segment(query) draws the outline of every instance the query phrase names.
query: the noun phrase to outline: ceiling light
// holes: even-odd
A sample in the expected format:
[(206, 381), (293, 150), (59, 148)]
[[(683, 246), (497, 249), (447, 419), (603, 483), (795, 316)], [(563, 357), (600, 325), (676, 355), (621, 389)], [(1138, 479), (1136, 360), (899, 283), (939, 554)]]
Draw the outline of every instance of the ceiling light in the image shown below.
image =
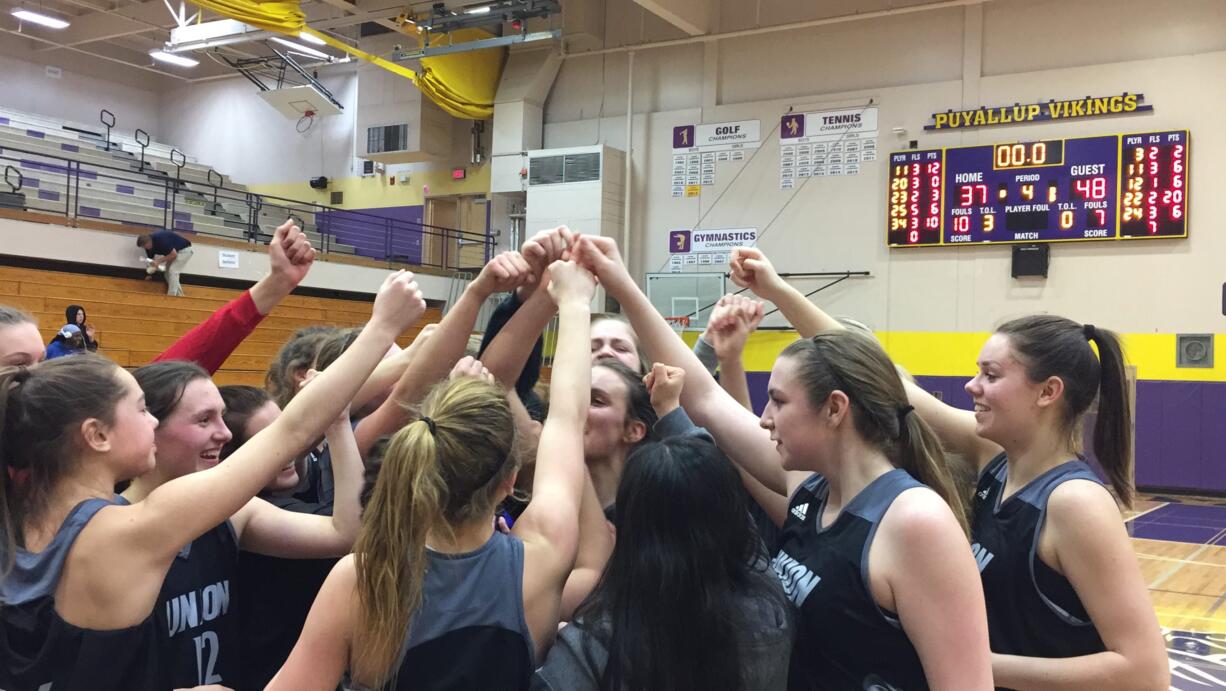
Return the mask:
[(199, 64), (198, 61), (190, 58), (158, 50), (150, 51), (149, 55), (156, 60), (184, 67), (193, 67)]
[(466, 9), (464, 14), (473, 15), (482, 14), (486, 14), (491, 11), (491, 7), (487, 5), (478, 7)]
[(289, 40), (278, 37), (271, 37), (272, 41), (276, 42), (303, 54), (321, 59), (330, 60), (332, 57), (325, 53)]
[(54, 29), (63, 29), (70, 26), (70, 22), (64, 20), (23, 9), (15, 9), (10, 13), (18, 19)]
[(299, 38), (309, 43), (322, 46), (328, 44), (324, 40), (310, 33), (304, 31), (299, 33)]

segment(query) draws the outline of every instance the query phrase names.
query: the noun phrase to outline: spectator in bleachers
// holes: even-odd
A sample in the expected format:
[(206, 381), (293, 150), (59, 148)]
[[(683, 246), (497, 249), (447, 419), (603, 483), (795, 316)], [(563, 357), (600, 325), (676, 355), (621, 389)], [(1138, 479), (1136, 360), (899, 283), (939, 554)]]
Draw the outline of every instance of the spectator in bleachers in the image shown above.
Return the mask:
[(73, 324), (66, 324), (57, 334), (48, 345), (45, 352), (45, 359), (49, 360), (61, 357), (78, 354), (86, 351), (84, 335), (81, 329)]
[(296, 288), (306, 275), (314, 261), (315, 252), (300, 228), (287, 221), (277, 228), (268, 246), (270, 272), (250, 289), (217, 310), (203, 322), (185, 334), (153, 361), (176, 360), (189, 360), (198, 364), (211, 374), (219, 370), (225, 360), (277, 305)]
[[(181, 287), (180, 279), (183, 269), (193, 254), (192, 242), (172, 231), (163, 229), (150, 234), (143, 234), (137, 237), (137, 245), (145, 250), (147, 256), (151, 261), (149, 268), (155, 271), (164, 266), (167, 285), (167, 295), (180, 296), (184, 294)], [(152, 277), (152, 271), (147, 275), (147, 280)]]
[(33, 366), (44, 358), (44, 348), (37, 324), (32, 316), (19, 309), (0, 304), (0, 367), (19, 366)]
[(92, 352), (96, 352), (100, 345), (97, 339), (97, 332), (93, 325), (87, 323), (87, 317), (85, 309), (78, 305), (70, 305), (66, 310), (66, 324), (76, 325), (80, 328), (83, 337), (85, 349)]

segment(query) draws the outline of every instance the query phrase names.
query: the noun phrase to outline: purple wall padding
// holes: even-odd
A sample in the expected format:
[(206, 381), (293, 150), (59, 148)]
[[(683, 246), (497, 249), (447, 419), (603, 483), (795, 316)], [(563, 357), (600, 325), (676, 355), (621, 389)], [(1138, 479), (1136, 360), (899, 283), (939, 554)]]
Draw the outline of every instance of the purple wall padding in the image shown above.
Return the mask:
[(1151, 486), (1226, 491), (1226, 464), (1222, 461), (1226, 450), (1226, 428), (1222, 425), (1226, 417), (1226, 382), (1139, 381), (1137, 387), (1136, 434), (1137, 444), (1137, 484)]
[[(1137, 486), (1226, 492), (1226, 382), (1193, 382), (1142, 380), (1137, 383), (1137, 399), (1135, 415), (1135, 477)], [(963, 388), (969, 377), (919, 376), (915, 379), (926, 390), (939, 393), (944, 401), (956, 407), (971, 410), (971, 398)], [(755, 412), (760, 415), (765, 405), (769, 372), (749, 372), (747, 377)], [(1086, 450), (1089, 455), (1093, 418), (1086, 420)]]
[[(1142, 380), (1137, 383), (1135, 422), (1135, 477), (1137, 486), (1226, 492), (1226, 399), (1226, 382), (1195, 382)], [(969, 377), (939, 377), (921, 376), (916, 379), (925, 390), (942, 392), (943, 400), (955, 406), (970, 410), (971, 400), (962, 388)], [(1088, 453), (1092, 422), (1092, 418), (1087, 420), (1086, 438)], [(765, 383), (760, 386), (764, 395)]]
[(320, 212), (316, 214), (316, 227), (322, 233), (331, 235), (336, 242), (355, 247), (357, 255), (383, 260), (388, 256), (390, 234), (390, 258), (408, 263), (420, 264), (422, 256), (422, 237), (423, 205), (407, 206)]
[(747, 373), (747, 382), (754, 413), (760, 416), (764, 409), (768, 399), (767, 394), (770, 372), (759, 372), (753, 371)]
[[(939, 391), (943, 400), (958, 408), (971, 409), (972, 405), (970, 396), (966, 393), (963, 387), (969, 377), (936, 377), (922, 376), (916, 378), (920, 385), (926, 390), (933, 392)], [(761, 415), (767, 401), (767, 390), (770, 372), (762, 372), (752, 371), (747, 373), (747, 377), (750, 394), (755, 414)]]

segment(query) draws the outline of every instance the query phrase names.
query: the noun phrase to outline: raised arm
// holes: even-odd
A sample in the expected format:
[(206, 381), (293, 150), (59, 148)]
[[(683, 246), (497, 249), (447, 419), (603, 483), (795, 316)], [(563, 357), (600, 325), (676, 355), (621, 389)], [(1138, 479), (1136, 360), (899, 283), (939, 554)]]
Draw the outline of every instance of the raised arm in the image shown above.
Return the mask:
[(976, 420), (973, 412), (954, 407), (936, 398), (905, 375), (902, 379), (910, 403), (918, 414), (932, 427), (950, 457), (957, 457), (970, 464), (976, 472), (980, 471), (988, 462), (1003, 450), (1000, 446), (976, 434)]
[(409, 363), (416, 357), (422, 346), (438, 328), (437, 322), (423, 326), (408, 348), (403, 349), (393, 346), (394, 353), (389, 354), (382, 360), (351, 402), (351, 409), (360, 413), (368, 403), (388, 393), (408, 368)]
[(573, 568), (566, 581), (562, 599), (560, 619), (566, 622), (571, 621), (577, 608), (588, 596), (598, 583), (614, 548), (614, 533), (606, 518), (589, 473), (585, 469), (583, 494), (580, 507), (578, 531), (578, 548)]
[[(699, 432), (713, 441), (709, 431), (696, 427), (680, 407), (681, 394), (684, 388), (685, 370), (656, 363), (644, 378), (644, 383), (650, 394), (651, 402), (659, 420), (655, 429), (657, 435), (662, 437)], [(788, 512), (788, 497), (774, 492), (765, 486), (738, 464), (733, 463), (748, 494), (776, 526), (782, 526)]]
[(482, 361), (499, 382), (514, 389), (543, 331), (558, 310), (547, 290), (548, 273), (543, 278), (547, 285), (532, 292), (512, 317), (501, 329), (482, 354)]
[(574, 262), (559, 261), (550, 266), (551, 280), (549, 290), (558, 306), (560, 317), (559, 333), (551, 379), (551, 406), (539, 442), (533, 486), (533, 498), (514, 526), (513, 531), (525, 544), (524, 599), (527, 622), (540, 651), (546, 648), (556, 629), (564, 584), (575, 562), (579, 530), (578, 523), (585, 474), (583, 436), (590, 400), (591, 377), (590, 350), (590, 304), (595, 291), (594, 278)]
[(360, 494), (363, 484), (364, 467), (357, 448), (347, 406), (329, 426), (326, 435), (331, 453), (335, 487), (335, 500), (331, 516), (309, 514), (283, 510), (259, 498), (254, 499), (235, 515), (232, 521), (243, 550), (286, 558), (318, 558), (342, 556), (350, 551), (359, 531), (361, 520)]
[(299, 227), (288, 221), (276, 229), (268, 247), (271, 272), (249, 290), (220, 308), (207, 319), (183, 335), (155, 360), (187, 360), (195, 362), (211, 373), (215, 373), (229, 356), (272, 310), (278, 304), (295, 289), (308, 272), (315, 258), (315, 251)]
[(551, 230), (540, 231), (521, 246), (521, 253), (536, 280), (532, 283), (520, 286), (507, 301), (514, 301), (510, 318), (503, 316), (503, 306), (491, 318), (482, 342), (481, 360), (501, 384), (514, 388), (521, 397), (526, 395), (540, 375), (541, 334), (556, 313), (556, 307), (547, 291), (549, 264), (566, 256), (573, 236), (568, 227), (560, 226)]
[(627, 272), (612, 239), (583, 235), (578, 239), (576, 252), (581, 262), (595, 271), (606, 291), (620, 303), (645, 349), (656, 361), (685, 369), (686, 385), (682, 394), (682, 405), (698, 424), (708, 428), (721, 450), (773, 492), (786, 496), (789, 490), (789, 479), (781, 466), (778, 453), (769, 433), (759, 425), (758, 419), (724, 391), (688, 347), (657, 312)]
[(738, 286), (749, 289), (760, 298), (773, 302), (801, 337), (808, 338), (821, 331), (844, 329), (841, 324), (815, 305), (805, 296), (779, 276), (771, 263), (761, 251), (755, 248), (738, 248), (733, 250), (730, 263), (731, 278)]
[(762, 303), (741, 296), (729, 294), (720, 299), (712, 313), (707, 330), (718, 361), (720, 374), (719, 381), (722, 388), (748, 411), (753, 409), (749, 392), (746, 372), (743, 361), (743, 354), (749, 335), (753, 333), (762, 319), (764, 312)]
[(253, 498), (274, 474), (291, 461), (296, 453), (313, 443), (339, 414), (385, 352), (393, 339), (424, 312), (425, 304), (410, 272), (398, 272), (388, 277), (376, 297), (372, 317), (351, 348), (294, 399), (279, 418), (237, 450), (224, 464), (167, 482), (150, 493), (142, 502), (124, 509), (130, 514), (128, 539), (132, 545), (127, 551), (172, 557), (181, 547), (231, 516)]
[(434, 383), (444, 378), (463, 354), (482, 304), (493, 293), (514, 289), (523, 283), (533, 280), (529, 266), (517, 252), (504, 252), (486, 264), (476, 279), (471, 282), (440, 323), (438, 328), (424, 344), (393, 389), (386, 401), (359, 423), (355, 431), (359, 451), (365, 457), (376, 440), (397, 430), (412, 418), (411, 408), (417, 404)]

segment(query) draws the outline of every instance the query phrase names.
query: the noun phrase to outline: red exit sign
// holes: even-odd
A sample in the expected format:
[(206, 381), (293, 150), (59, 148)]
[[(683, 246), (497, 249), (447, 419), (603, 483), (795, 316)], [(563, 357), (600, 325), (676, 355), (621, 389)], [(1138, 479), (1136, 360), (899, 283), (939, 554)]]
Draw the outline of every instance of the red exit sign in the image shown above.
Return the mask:
[(452, 176), (453, 180), (462, 180), (466, 178), (466, 168), (457, 168), (452, 170)]

